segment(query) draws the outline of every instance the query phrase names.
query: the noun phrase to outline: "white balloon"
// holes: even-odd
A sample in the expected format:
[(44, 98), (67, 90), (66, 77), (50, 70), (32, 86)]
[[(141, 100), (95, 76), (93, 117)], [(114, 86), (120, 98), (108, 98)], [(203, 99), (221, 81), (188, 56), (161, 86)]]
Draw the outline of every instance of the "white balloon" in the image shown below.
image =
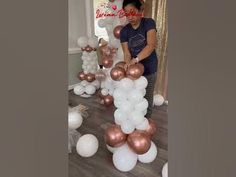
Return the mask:
[(168, 177), (168, 162), (164, 164), (162, 171), (162, 177)]
[(87, 46), (88, 42), (88, 38), (86, 37), (80, 37), (79, 39), (78, 37), (77, 43), (79, 47), (83, 48)]
[(108, 93), (108, 89), (104, 88), (101, 90), (101, 94), (104, 96), (107, 96), (109, 92)]
[(112, 88), (110, 88), (109, 91), (109, 95), (113, 96), (114, 91), (114, 87)]
[(135, 85), (135, 89), (136, 88), (141, 90), (146, 88), (148, 84), (148, 83), (147, 79), (143, 76), (140, 77), (140, 78), (134, 81)]
[(134, 104), (138, 104), (138, 103), (142, 102), (143, 98), (143, 94), (140, 90), (134, 89), (135, 90), (131, 90), (128, 95), (129, 95), (128, 98), (129, 101)]
[(113, 24), (113, 21), (117, 18), (115, 18), (111, 16), (108, 17), (104, 19), (106, 24)]
[(118, 149), (116, 147), (112, 147), (106, 144), (107, 149), (112, 153), (113, 153)]
[(85, 90), (84, 86), (80, 85), (76, 85), (78, 86), (75, 86), (73, 90), (76, 95), (80, 95), (84, 93), (85, 91)]
[(127, 95), (125, 91), (122, 89), (118, 88), (114, 90), (113, 94), (114, 100), (121, 101), (127, 100)]
[(147, 109), (146, 109), (143, 111), (142, 112), (144, 116), (147, 114)]
[[(113, 26), (110, 24), (106, 24), (106, 27), (105, 27), (108, 34), (109, 36), (109, 34), (113, 33)], [(106, 22), (105, 21), (105, 23), (106, 23)], [(113, 35), (114, 34), (112, 34), (112, 35)]]
[(88, 85), (90, 83), (88, 81), (84, 80), (80, 82), (80, 85), (84, 86), (84, 87)]
[(123, 100), (123, 103), (120, 107), (121, 111), (124, 112), (128, 113), (133, 111), (134, 107), (132, 103), (127, 100)]
[(98, 21), (98, 25), (100, 28), (104, 28), (106, 25), (106, 21), (103, 19), (99, 19)]
[(165, 101), (162, 95), (158, 94), (156, 95), (154, 95), (154, 105), (159, 106), (161, 106), (164, 102)]
[(119, 125), (123, 124), (121, 123), (127, 120), (128, 118), (127, 113), (122, 112), (120, 109), (116, 109), (114, 113), (115, 123)]
[(148, 126), (149, 128), (149, 123), (147, 118), (144, 118), (144, 121), (138, 125), (137, 124), (136, 129), (141, 130), (147, 130)]
[(149, 163), (153, 162), (156, 158), (157, 154), (157, 148), (155, 144), (151, 141), (151, 146), (147, 152), (141, 155), (138, 155), (138, 160), (143, 163)]
[(90, 157), (92, 156), (97, 152), (99, 144), (97, 139), (94, 135), (90, 134), (86, 134), (86, 135), (81, 136), (78, 141), (76, 147), (77, 152), (80, 156), (85, 157)]
[(94, 85), (90, 84), (85, 87), (85, 92), (90, 95), (94, 94), (96, 91), (96, 87)]
[(131, 120), (128, 119), (126, 120), (121, 123), (121, 130), (124, 132), (122, 133), (128, 134), (132, 133), (135, 129), (135, 126)]
[(85, 70), (84, 69), (84, 74), (88, 74), (89, 72)]
[(148, 101), (144, 98), (143, 97), (142, 101), (135, 105), (135, 110), (143, 111), (148, 108)]
[(134, 83), (131, 79), (127, 78), (124, 78), (120, 80), (119, 84), (119, 88), (120, 88), (126, 91), (129, 91), (134, 88)]
[(95, 37), (91, 38), (89, 38), (88, 42), (89, 43), (87, 44), (93, 48), (97, 48), (98, 46), (98, 39)]
[(95, 86), (97, 90), (98, 89), (100, 88), (100, 82), (98, 80), (94, 80), (91, 84)]
[(137, 154), (132, 151), (128, 146), (127, 144), (124, 144), (115, 151), (113, 155), (113, 163), (115, 167), (119, 170), (123, 172), (127, 172), (133, 169), (135, 166), (137, 162)]
[(80, 113), (73, 111), (74, 112), (69, 112), (68, 115), (68, 128), (73, 130), (74, 128), (74, 130), (80, 127), (83, 121), (83, 119)]
[(114, 105), (116, 108), (120, 108), (123, 103), (123, 101), (115, 99), (114, 100)]
[(141, 91), (144, 97), (146, 94), (146, 89), (142, 89)]
[(120, 44), (120, 40), (119, 40), (115, 38), (111, 38), (109, 44), (110, 47), (113, 48), (120, 48), (118, 47), (122, 44)]
[(132, 112), (131, 111), (130, 118), (131, 120), (135, 126), (137, 126), (141, 124), (144, 120), (144, 116), (142, 112), (136, 110)]

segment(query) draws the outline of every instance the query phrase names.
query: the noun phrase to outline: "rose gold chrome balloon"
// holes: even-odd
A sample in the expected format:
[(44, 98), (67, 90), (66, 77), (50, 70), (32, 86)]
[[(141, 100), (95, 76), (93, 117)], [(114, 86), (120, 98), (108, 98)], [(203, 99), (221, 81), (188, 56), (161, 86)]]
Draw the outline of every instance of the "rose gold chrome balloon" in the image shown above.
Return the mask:
[(78, 77), (81, 81), (84, 80), (86, 80), (86, 74), (83, 72), (79, 72)]
[(135, 130), (134, 132), (128, 135), (127, 142), (130, 148), (136, 153), (140, 155), (141, 154), (142, 154), (146, 153), (149, 149), (151, 145), (151, 142), (150, 138), (145, 131)]
[(113, 60), (111, 58), (107, 57), (102, 59), (102, 63), (105, 68), (108, 68), (112, 67), (113, 63)]
[(89, 52), (93, 51), (93, 48), (89, 46), (86, 46), (85, 49), (85, 51)]
[(118, 81), (124, 78), (125, 76), (125, 69), (118, 66), (117, 66), (113, 68), (112, 69), (110, 73), (112, 79), (116, 81)]
[(123, 27), (122, 25), (119, 25), (115, 27), (113, 31), (113, 35), (118, 39), (120, 39), (120, 32)]
[(91, 82), (95, 80), (95, 75), (91, 73), (88, 73), (86, 76), (86, 80), (89, 82)]
[(146, 131), (149, 136), (151, 137), (156, 133), (157, 129), (156, 122), (155, 124), (154, 120), (150, 119), (148, 119), (149, 123), (149, 125)]
[(126, 73), (127, 77), (133, 80), (137, 79), (142, 76), (142, 75), (144, 72), (144, 68), (142, 64), (138, 63), (139, 64), (134, 64), (129, 66)]
[(114, 65), (122, 68), (124, 68), (124, 67), (126, 63), (123, 61), (117, 63)]
[(123, 133), (120, 127), (120, 126), (114, 124), (112, 125), (106, 129), (105, 134), (105, 140), (106, 144), (112, 147), (116, 147), (120, 146), (126, 142), (127, 136), (127, 135)]
[(111, 95), (106, 95), (108, 96), (104, 96), (103, 101), (104, 99), (104, 104), (105, 106), (109, 106), (112, 105), (114, 99), (113, 98)]
[(101, 70), (99, 70), (95, 75), (96, 80), (101, 81), (105, 80), (106, 76), (104, 72)]

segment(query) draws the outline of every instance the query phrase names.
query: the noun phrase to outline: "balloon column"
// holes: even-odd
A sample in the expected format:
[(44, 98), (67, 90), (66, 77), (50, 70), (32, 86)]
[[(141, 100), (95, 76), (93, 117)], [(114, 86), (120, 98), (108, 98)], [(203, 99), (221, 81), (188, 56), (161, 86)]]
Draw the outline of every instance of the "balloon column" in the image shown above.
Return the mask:
[(91, 95), (95, 93), (97, 89), (101, 88), (100, 87), (100, 83), (97, 79), (96, 81), (95, 75), (97, 71), (98, 67), (98, 60), (96, 51), (98, 46), (98, 42), (96, 38), (80, 37), (77, 42), (79, 47), (81, 47), (81, 49), (83, 52), (81, 57), (83, 62), (82, 67), (83, 71), (78, 73), (78, 79), (82, 81), (74, 88), (74, 93), (77, 95), (82, 95), (80, 96), (87, 95)]
[[(102, 63), (105, 68), (106, 69), (100, 70), (95, 74), (95, 78), (100, 81), (101, 81), (101, 90), (99, 94), (101, 98), (103, 103), (107, 106), (111, 105), (113, 102), (113, 94), (116, 82), (114, 82), (113, 78), (111, 78), (110, 72), (112, 67), (113, 67), (118, 63), (123, 60), (124, 57), (119, 38), (120, 38), (120, 32), (126, 22), (126, 20), (125, 16), (121, 17), (121, 16), (117, 17), (108, 17), (99, 19), (98, 22), (99, 27), (104, 28), (106, 29), (109, 39), (109, 40), (108, 44), (100, 47), (101, 55), (102, 59)], [(122, 1), (111, 1), (110, 0), (109, 5), (107, 10), (109, 10), (112, 12), (116, 11), (117, 12), (121, 9), (122, 5)], [(122, 75), (122, 71), (118, 69), (119, 70), (115, 71), (114, 72), (121, 76), (119, 76), (120, 77), (125, 77), (120, 75)]]
[(155, 160), (157, 154), (157, 150), (156, 146), (153, 141), (151, 141), (152, 136), (156, 133), (156, 125), (154, 121), (150, 119), (145, 118), (145, 114), (147, 113), (148, 101), (144, 97), (146, 92), (145, 88), (147, 87), (148, 82), (144, 76), (142, 76), (144, 70), (144, 66), (140, 63), (129, 66), (127, 70), (124, 69), (124, 62), (118, 62), (110, 71), (111, 78), (116, 82), (114, 91), (113, 95), (114, 99), (114, 104), (117, 109), (115, 110), (114, 115), (115, 124), (108, 127), (105, 133), (105, 141), (107, 145), (108, 150), (114, 153), (113, 156), (113, 163), (115, 167), (119, 170), (124, 172), (132, 170), (135, 166), (138, 161), (145, 163), (149, 163)]

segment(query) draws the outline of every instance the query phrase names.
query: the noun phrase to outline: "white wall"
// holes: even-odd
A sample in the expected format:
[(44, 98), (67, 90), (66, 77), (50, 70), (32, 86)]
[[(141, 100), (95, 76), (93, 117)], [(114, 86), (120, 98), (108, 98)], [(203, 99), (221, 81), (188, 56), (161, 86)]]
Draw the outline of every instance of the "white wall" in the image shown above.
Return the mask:
[(78, 38), (78, 37), (87, 35), (86, 25), (87, 27), (86, 18), (86, 13), (85, 4), (85, 0), (68, 0), (68, 7), (69, 23), (68, 21), (69, 29), (68, 28), (69, 34), (68, 39), (69, 45), (68, 43), (69, 48), (76, 48), (76, 42)]

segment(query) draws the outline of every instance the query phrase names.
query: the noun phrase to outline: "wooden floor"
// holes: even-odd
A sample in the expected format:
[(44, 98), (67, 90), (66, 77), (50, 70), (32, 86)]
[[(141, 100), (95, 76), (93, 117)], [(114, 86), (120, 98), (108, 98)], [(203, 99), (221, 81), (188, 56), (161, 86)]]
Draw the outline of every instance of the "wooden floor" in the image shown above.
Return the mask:
[(168, 160), (167, 153), (167, 106), (155, 107), (153, 113), (153, 118), (156, 122), (158, 126), (158, 131), (153, 140), (156, 145), (158, 149), (158, 153), (157, 157), (153, 163), (147, 164), (143, 164), (138, 162), (135, 168), (129, 172), (121, 172), (116, 169), (113, 165), (112, 160), (112, 155), (107, 149), (103, 138), (105, 130), (110, 124), (114, 123), (113, 113), (115, 109), (113, 106), (107, 107), (99, 103), (99, 98), (95, 95), (89, 98), (82, 98), (76, 95), (71, 91), (69, 91), (69, 107), (76, 107), (79, 103), (89, 107), (89, 117), (83, 120), (83, 124), (78, 130), (82, 135), (90, 133), (95, 135), (99, 141), (99, 148), (96, 154), (89, 158), (84, 158), (79, 156), (74, 148), (71, 154), (69, 154), (69, 177), (79, 177), (77, 176), (86, 177), (161, 177), (161, 171), (164, 164)]

